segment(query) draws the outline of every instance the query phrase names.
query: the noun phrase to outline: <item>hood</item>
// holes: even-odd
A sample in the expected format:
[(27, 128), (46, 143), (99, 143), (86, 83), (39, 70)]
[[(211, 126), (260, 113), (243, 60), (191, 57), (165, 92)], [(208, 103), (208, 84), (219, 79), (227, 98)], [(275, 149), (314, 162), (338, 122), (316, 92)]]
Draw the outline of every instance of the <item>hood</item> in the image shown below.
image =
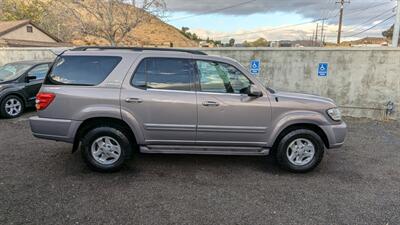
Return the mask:
[(278, 91), (272, 95), (276, 96), (275, 97), (293, 100), (299, 101), (325, 104), (332, 105), (336, 105), (334, 101), (332, 99), (316, 95), (307, 94), (292, 92), (286, 92)]

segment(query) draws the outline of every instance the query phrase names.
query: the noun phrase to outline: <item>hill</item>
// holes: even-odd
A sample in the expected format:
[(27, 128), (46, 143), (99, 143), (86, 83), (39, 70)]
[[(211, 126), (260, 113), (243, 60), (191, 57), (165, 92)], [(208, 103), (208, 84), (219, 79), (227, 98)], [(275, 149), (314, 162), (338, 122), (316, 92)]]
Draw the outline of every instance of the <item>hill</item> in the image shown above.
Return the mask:
[[(93, 18), (93, 26), (98, 26), (103, 27), (105, 23), (97, 21), (90, 10), (92, 6), (96, 6), (96, 1), (103, 1), (101, 0), (65, 0), (61, 1), (57, 0), (0, 0), (0, 20), (8, 21), (23, 20), (30, 20), (46, 31), (64, 42), (70, 42), (75, 45), (106, 45), (110, 44), (104, 39), (80, 33), (82, 25), (76, 18), (83, 18), (90, 21)], [(146, 22), (140, 25), (127, 34), (123, 41), (120, 45), (133, 46), (164, 46), (185, 47), (194, 47), (198, 46), (197, 42), (191, 40), (184, 35), (176, 28), (164, 22), (155, 16), (147, 14), (139, 14), (141, 18), (149, 16), (150, 21), (146, 19)], [(131, 8), (133, 13), (135, 8), (127, 3), (126, 7), (123, 7), (124, 10), (118, 11), (118, 5), (113, 12), (111, 17), (118, 17), (118, 15), (125, 15)], [(118, 22), (124, 21), (125, 17), (121, 16)], [(102, 13), (105, 18), (104, 14), (109, 15), (107, 11), (103, 11)], [(85, 6), (79, 4), (84, 2), (89, 4)], [(102, 17), (99, 13), (96, 18)], [(78, 15), (71, 11), (79, 12)], [(133, 20), (127, 20), (127, 23)]]
[(387, 46), (388, 41), (386, 38), (382, 37), (366, 37), (361, 39), (352, 41), (346, 41), (342, 42), (342, 45), (348, 46), (347, 45), (353, 46), (360, 45), (380, 45), (382, 46), (386, 44)]
[[(123, 42), (123, 45), (130, 46), (161, 46), (170, 47), (170, 42), (173, 47), (197, 47), (198, 44), (184, 36), (179, 30), (172, 26), (164, 22), (157, 18), (153, 17), (149, 23), (145, 23), (141, 24), (129, 33)], [(103, 39), (90, 36), (84, 36), (75, 30), (70, 41), (74, 45), (108, 45), (107, 41)], [(72, 27), (74, 26), (72, 23)]]

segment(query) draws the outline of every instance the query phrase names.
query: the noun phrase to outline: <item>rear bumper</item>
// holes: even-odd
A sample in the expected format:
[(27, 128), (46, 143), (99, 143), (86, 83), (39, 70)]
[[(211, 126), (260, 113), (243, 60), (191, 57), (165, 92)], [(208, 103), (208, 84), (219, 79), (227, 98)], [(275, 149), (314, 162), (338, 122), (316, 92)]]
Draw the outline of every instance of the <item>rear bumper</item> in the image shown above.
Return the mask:
[(34, 137), (45, 139), (60, 141), (64, 142), (73, 143), (75, 135), (82, 121), (77, 121), (58, 119), (41, 118), (37, 116), (29, 118), (32, 133)]
[(337, 125), (333, 125), (321, 126), (321, 127), (327, 136), (329, 143), (329, 147), (330, 149), (334, 148), (338, 148), (342, 146), (344, 143), (346, 138), (347, 132), (347, 127), (346, 123), (342, 121), (342, 123)]

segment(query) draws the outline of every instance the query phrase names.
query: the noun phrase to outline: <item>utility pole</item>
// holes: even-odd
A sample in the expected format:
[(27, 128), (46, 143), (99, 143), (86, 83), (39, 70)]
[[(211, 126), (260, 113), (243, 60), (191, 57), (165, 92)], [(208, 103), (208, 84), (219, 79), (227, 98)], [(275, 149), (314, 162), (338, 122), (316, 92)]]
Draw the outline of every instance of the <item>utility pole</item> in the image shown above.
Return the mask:
[(397, 0), (397, 8), (396, 21), (394, 27), (392, 41), (392, 46), (396, 48), (398, 47), (398, 43), (400, 30), (400, 0)]
[(321, 48), (323, 46), (324, 40), (323, 41), (324, 35), (324, 29), (325, 19), (323, 19), (322, 21), (321, 34), (321, 38), (320, 36), (321, 40), (320, 43), (321, 41)]
[(346, 3), (350, 3), (350, 1), (341, 0), (337, 2), (335, 2), (340, 4), (340, 11), (339, 24), (337, 40), (337, 44), (340, 45), (341, 40), (342, 26), (343, 20), (344, 4)]
[(314, 45), (315, 35), (315, 31), (313, 31), (312, 40), (311, 38), (312, 44), (313, 47)]
[(316, 26), (315, 37), (315, 45), (319, 44), (318, 43), (318, 36), (319, 26), (318, 22)]

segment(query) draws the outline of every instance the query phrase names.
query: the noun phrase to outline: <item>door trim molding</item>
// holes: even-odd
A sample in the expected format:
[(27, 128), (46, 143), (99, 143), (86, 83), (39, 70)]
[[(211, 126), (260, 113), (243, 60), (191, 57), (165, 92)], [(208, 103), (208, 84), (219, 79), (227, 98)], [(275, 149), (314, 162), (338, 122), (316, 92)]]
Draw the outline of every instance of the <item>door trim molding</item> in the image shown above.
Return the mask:
[(237, 133), (266, 133), (267, 129), (267, 127), (263, 127), (245, 126), (225, 126), (205, 125), (199, 125), (197, 129), (198, 132), (218, 132)]
[(157, 130), (164, 131), (191, 131), (195, 132), (196, 130), (196, 125), (187, 125), (169, 124), (154, 124), (146, 123), (148, 124), (144, 124), (146, 130), (153, 131)]

